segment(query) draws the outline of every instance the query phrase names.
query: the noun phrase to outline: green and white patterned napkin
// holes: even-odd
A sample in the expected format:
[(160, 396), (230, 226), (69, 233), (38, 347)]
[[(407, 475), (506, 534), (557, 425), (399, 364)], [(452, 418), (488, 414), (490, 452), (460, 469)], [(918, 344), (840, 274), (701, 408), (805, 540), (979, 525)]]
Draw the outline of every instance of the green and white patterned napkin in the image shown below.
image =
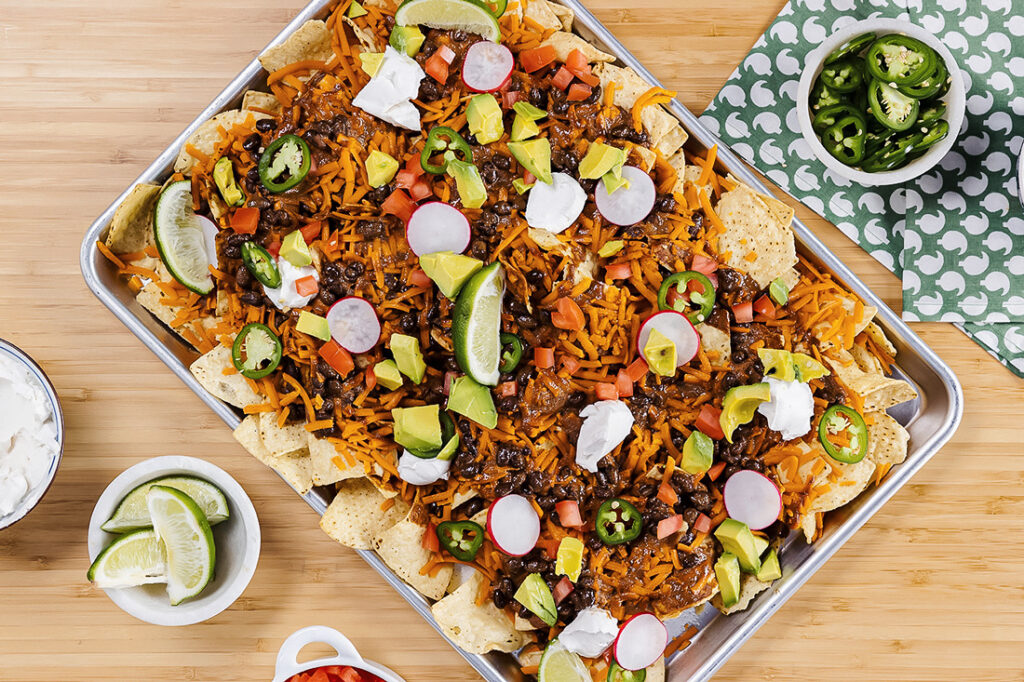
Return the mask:
[[(906, 320), (942, 319), (944, 315), (1016, 374), (1024, 377), (1024, 311), (1012, 312), (1024, 303), (1024, 223), (1010, 178), (1001, 172), (1021, 145), (1020, 126), (1024, 119), (1024, 84), (1010, 75), (1024, 72), (1020, 34), (1024, 33), (1024, 2), (1012, 0), (948, 0), (922, 8), (922, 0), (791, 0), (742, 62), (702, 116), (702, 121), (735, 151), (791, 195), (832, 222), (890, 270), (904, 278)], [(884, 16), (913, 21), (938, 32), (956, 55), (969, 80), (967, 130), (956, 145), (959, 157), (949, 154), (937, 170), (903, 187), (864, 187), (836, 176), (814, 157), (799, 131), (794, 104), (805, 55), (820, 44), (830, 33), (858, 20)], [(960, 183), (969, 170), (988, 182), (978, 195), (975, 185)], [(940, 215), (945, 222), (938, 230), (923, 214)], [(1006, 58), (989, 63), (982, 54), (998, 54), (1008, 49)], [(966, 314), (951, 318), (950, 310), (968, 310)], [(1017, 3), (1019, 16), (1011, 16), (1011, 2)], [(978, 229), (981, 214), (990, 228)], [(971, 135), (978, 125), (982, 135)], [(991, 166), (999, 176), (988, 175)]]

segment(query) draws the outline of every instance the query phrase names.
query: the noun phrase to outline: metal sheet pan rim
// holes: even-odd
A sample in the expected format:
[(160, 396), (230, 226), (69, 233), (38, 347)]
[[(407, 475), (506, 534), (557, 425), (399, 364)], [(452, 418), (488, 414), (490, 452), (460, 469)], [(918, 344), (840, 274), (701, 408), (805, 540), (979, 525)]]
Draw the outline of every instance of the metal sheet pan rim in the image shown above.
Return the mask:
[[(920, 469), (956, 431), (963, 413), (963, 392), (952, 370), (888, 307), (812, 233), (797, 218), (792, 226), (803, 248), (821, 261), (829, 270), (868, 303), (875, 306), (886, 330), (892, 333), (937, 376), (946, 392), (947, 409), (941, 420), (943, 426), (932, 433), (923, 444), (914, 442), (914, 455), (901, 465), (872, 493), (870, 501), (845, 520), (834, 533), (815, 544), (815, 553), (790, 573), (783, 587), (759, 598), (743, 622), (690, 673), (690, 679), (708, 679), (789, 597)], [(172, 164), (183, 141), (204, 121), (239, 98), (245, 89), (259, 85), (264, 76), (262, 66), (254, 58), (91, 225), (83, 239), (79, 261), (85, 282), (99, 300), (232, 429), (241, 421), (233, 408), (218, 400), (202, 388), (179, 358), (126, 306), (103, 283), (98, 269), (102, 260), (94, 246), (122, 200), (136, 183), (159, 181)], [(761, 191), (771, 193), (758, 177), (676, 99), (669, 106), (691, 135), (707, 147), (719, 144), (718, 160), (736, 176)], [(595, 36), (610, 53), (654, 83), (659, 82), (578, 0), (557, 0), (575, 11), (577, 24)], [(357, 553), (411, 604), (438, 632), (442, 631), (430, 614), (428, 601), (401, 580), (370, 550)], [(304, 22), (319, 15), (332, 0), (313, 0), (271, 41), (270, 46), (281, 42)], [(509, 679), (489, 656), (469, 654), (454, 647), (485, 679), (496, 681)], [(322, 515), (328, 502), (313, 490), (302, 497), (313, 510)], [(687, 651), (690, 656), (697, 653), (694, 647)]]

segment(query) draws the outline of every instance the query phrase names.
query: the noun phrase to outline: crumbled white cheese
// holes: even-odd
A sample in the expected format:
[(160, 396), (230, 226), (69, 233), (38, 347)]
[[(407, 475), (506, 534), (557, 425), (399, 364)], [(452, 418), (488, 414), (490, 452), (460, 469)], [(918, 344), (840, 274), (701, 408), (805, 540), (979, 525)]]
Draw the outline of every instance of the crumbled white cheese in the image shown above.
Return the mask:
[(759, 405), (757, 411), (767, 419), (769, 428), (780, 433), (785, 441), (798, 438), (810, 432), (814, 410), (813, 393), (806, 383), (795, 381), (783, 381), (771, 378), (766, 378), (770, 388), (770, 400)]
[(617, 400), (602, 400), (587, 406), (579, 413), (584, 419), (578, 438), (575, 462), (581, 467), (591, 472), (598, 472), (598, 462), (618, 446), (630, 433), (634, 420), (632, 413), (624, 402)]

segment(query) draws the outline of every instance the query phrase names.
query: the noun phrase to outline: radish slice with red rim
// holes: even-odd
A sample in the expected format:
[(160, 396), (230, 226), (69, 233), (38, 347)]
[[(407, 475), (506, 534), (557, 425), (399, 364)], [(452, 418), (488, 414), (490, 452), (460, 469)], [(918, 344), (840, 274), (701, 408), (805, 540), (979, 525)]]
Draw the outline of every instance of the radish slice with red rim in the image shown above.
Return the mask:
[(614, 657), (619, 666), (630, 671), (642, 670), (656, 662), (663, 654), (668, 642), (668, 633), (663, 623), (651, 613), (641, 613), (632, 617), (622, 625), (613, 645)]
[(216, 244), (216, 237), (219, 231), (219, 227), (212, 221), (201, 215), (196, 215), (195, 218), (199, 221), (204, 237), (205, 248), (209, 264), (216, 268), (218, 265), (218, 260)]
[(660, 311), (648, 317), (640, 327), (637, 338), (637, 346), (639, 354), (643, 358), (643, 350), (650, 336), (652, 329), (656, 329), (675, 344), (678, 368), (685, 365), (695, 357), (700, 347), (700, 336), (690, 321), (681, 313), (674, 311)]
[(488, 511), (487, 520), (487, 532), (498, 549), (504, 553), (513, 556), (521, 556), (527, 554), (535, 547), (540, 535), (540, 519), (529, 500), (517, 494), (510, 494), (495, 500)]
[(369, 351), (378, 343), (381, 333), (380, 321), (372, 304), (360, 297), (346, 297), (336, 302), (328, 311), (326, 317), (332, 338), (345, 349), (352, 353), (363, 353)]
[(631, 166), (624, 166), (621, 173), (629, 183), (628, 187), (624, 186), (609, 195), (603, 179), (598, 184), (594, 191), (595, 202), (600, 213), (609, 222), (622, 226), (631, 226), (646, 218), (654, 208), (657, 193), (654, 182), (646, 172), (639, 168)]
[(412, 251), (418, 256), (444, 251), (450, 251), (457, 254), (463, 253), (470, 244), (471, 236), (470, 223), (463, 213), (449, 204), (435, 201), (421, 205), (415, 209), (406, 227), (406, 237)]
[(493, 92), (499, 90), (509, 79), (514, 67), (514, 59), (510, 50), (503, 45), (488, 41), (480, 41), (472, 45), (466, 53), (462, 67), (462, 79), (467, 88), (476, 92)]
[(777, 485), (771, 480), (762, 474), (752, 470), (741, 470), (730, 476), (726, 482), (723, 495), (725, 507), (730, 517), (745, 524), (752, 530), (758, 530), (768, 527), (777, 520), (782, 508), (781, 495)]

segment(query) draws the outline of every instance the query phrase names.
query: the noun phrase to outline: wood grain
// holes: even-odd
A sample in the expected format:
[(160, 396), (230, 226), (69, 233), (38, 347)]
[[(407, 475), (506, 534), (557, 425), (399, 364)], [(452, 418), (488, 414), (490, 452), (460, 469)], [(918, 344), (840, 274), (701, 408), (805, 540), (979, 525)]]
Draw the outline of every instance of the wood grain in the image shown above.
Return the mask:
[[(0, 0), (0, 230), (0, 335), (30, 351), (46, 368), (63, 397), (69, 432), (64, 461), (50, 494), (32, 515), (0, 536), (0, 680), (269, 680), (277, 648), (292, 630), (318, 622), (347, 632), (364, 654), (417, 681), (477, 679), (471, 668), (356, 556), (323, 536), (313, 514), (276, 476), (240, 450), (219, 420), (91, 296), (77, 266), (80, 240), (87, 225), (302, 6), (301, 0), (250, 0), (243, 4), (200, 0), (45, 0)], [(961, 431), (949, 445), (732, 658), (719, 675), (722, 680), (1024, 679), (1024, 385), (948, 324), (921, 324), (914, 327), (954, 368), (964, 384), (968, 407)], [(144, 625), (124, 614), (85, 581), (87, 520), (97, 496), (117, 473), (143, 458), (172, 452), (207, 457), (232, 473), (251, 495), (263, 525), (262, 557), (253, 582), (237, 604), (208, 623), (177, 630)], [(700, 112), (783, 5), (782, 1), (634, 0), (626, 9), (611, 0), (589, 0), (588, 5), (690, 108)], [(803, 209), (800, 216), (892, 306), (900, 301), (899, 282), (829, 224)]]

